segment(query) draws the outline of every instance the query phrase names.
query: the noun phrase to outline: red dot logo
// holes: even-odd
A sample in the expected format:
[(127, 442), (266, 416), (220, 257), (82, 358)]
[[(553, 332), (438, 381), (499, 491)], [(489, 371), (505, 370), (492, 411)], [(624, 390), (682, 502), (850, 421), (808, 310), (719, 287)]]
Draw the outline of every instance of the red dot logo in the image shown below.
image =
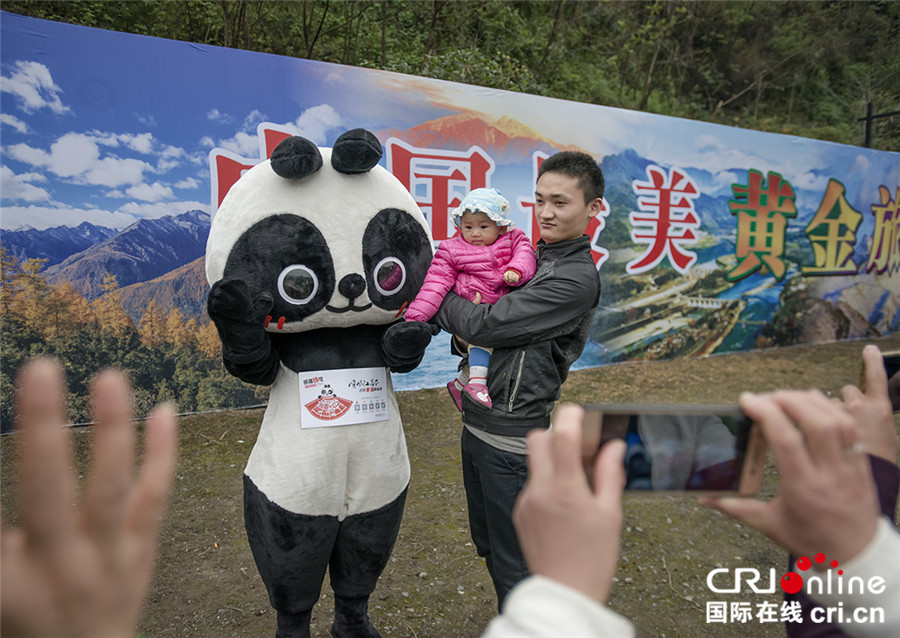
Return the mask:
[(782, 590), (789, 594), (796, 594), (803, 588), (803, 580), (801, 576), (794, 572), (787, 572), (781, 579), (780, 583)]

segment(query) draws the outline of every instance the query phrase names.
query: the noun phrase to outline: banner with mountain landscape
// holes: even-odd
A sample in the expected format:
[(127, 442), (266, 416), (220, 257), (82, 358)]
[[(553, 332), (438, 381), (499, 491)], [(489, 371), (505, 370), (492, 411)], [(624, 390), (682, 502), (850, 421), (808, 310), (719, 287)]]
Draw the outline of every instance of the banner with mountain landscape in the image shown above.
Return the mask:
[[(541, 160), (559, 150), (580, 149), (598, 158), (607, 182), (604, 212), (589, 228), (604, 290), (590, 340), (576, 367), (594, 367), (622, 360), (673, 358), (884, 335), (900, 325), (900, 154), (379, 71), (86, 28), (2, 13), (0, 17), (2, 198), (2, 412), (7, 422), (12, 372), (27, 355), (51, 351), (67, 362), (76, 416), (85, 414), (79, 399), (90, 370), (116, 363), (131, 371), (142, 406), (173, 398), (184, 412), (264, 401), (266, 392), (241, 384), (223, 372), (216, 333), (205, 315), (204, 250), (212, 216), (229, 186), (287, 135), (298, 134), (327, 147), (346, 129), (361, 127), (374, 131), (386, 149), (382, 164), (407, 186), (430, 222), (436, 242), (453, 234), (448, 214), (471, 187), (497, 186), (513, 204), (513, 221), (537, 240), (532, 218), (534, 181)], [(397, 389), (440, 386), (456, 371), (444, 334), (436, 338), (419, 370), (394, 377)]]

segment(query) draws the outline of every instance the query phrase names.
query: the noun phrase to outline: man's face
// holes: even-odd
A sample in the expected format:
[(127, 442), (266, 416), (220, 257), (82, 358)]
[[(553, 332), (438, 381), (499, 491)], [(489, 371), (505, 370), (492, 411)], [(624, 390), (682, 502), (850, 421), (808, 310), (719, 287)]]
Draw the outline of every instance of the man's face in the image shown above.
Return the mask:
[(598, 198), (586, 204), (584, 198), (584, 193), (577, 183), (576, 179), (560, 173), (546, 172), (538, 179), (535, 194), (535, 214), (542, 238), (548, 243), (554, 243), (581, 237), (585, 232), (589, 220), (600, 212), (603, 202)]

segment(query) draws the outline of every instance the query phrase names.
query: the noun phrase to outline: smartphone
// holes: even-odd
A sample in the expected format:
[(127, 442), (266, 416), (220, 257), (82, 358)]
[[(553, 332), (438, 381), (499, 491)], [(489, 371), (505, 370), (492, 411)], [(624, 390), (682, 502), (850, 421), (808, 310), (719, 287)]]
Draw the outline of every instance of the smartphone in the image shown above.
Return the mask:
[(762, 481), (765, 452), (765, 441), (758, 427), (735, 406), (597, 404), (585, 406), (585, 413), (582, 458), (590, 477), (596, 456), (602, 446), (611, 439), (623, 439), (627, 446), (625, 458), (626, 490), (645, 493), (702, 495), (750, 495), (757, 492)]
[(900, 411), (900, 376), (897, 375), (900, 373), (900, 351), (894, 351), (892, 352), (883, 352), (882, 355), (887, 378), (888, 380), (889, 396), (892, 406), (894, 412)]

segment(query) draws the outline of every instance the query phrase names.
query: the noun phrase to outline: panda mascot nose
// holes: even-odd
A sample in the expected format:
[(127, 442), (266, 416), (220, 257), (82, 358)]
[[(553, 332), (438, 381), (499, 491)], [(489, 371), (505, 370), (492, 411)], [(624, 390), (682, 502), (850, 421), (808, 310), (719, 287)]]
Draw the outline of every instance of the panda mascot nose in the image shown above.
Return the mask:
[(354, 273), (347, 275), (341, 279), (338, 288), (339, 292), (350, 301), (354, 300), (362, 294), (366, 288), (366, 283), (364, 278), (358, 274)]

